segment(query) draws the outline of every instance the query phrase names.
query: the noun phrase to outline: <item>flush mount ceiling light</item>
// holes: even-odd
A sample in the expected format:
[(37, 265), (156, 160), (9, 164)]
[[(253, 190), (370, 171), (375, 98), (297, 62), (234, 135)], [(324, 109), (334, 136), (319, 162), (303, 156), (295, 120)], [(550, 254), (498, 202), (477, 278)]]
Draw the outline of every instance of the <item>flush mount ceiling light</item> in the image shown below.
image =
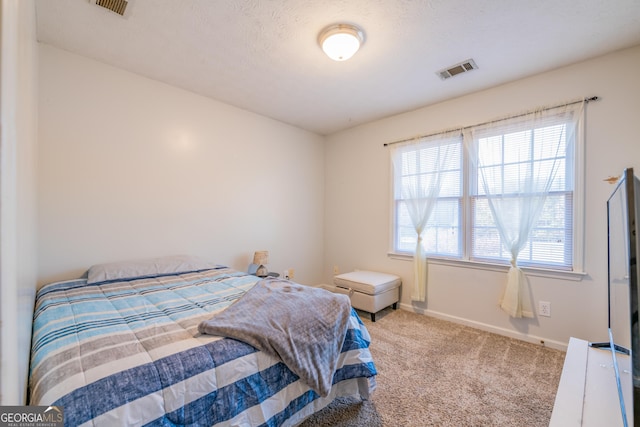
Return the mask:
[(363, 30), (354, 25), (344, 24), (335, 24), (326, 28), (319, 34), (318, 41), (324, 52), (332, 59), (336, 61), (343, 61), (352, 57), (358, 50), (364, 41), (364, 34)]

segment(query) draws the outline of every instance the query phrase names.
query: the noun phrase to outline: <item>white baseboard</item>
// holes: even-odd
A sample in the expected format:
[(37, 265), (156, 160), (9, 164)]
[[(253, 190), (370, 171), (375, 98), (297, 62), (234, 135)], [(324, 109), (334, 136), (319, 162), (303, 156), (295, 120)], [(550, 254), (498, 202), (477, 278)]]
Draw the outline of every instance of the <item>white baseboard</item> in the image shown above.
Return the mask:
[(482, 330), (500, 335), (509, 337), (563, 351), (567, 352), (568, 343), (546, 339), (538, 336), (530, 335), (507, 329), (475, 321), (430, 310), (426, 310), (418, 309), (409, 304), (401, 303), (399, 305), (401, 309), (419, 314), (425, 315)]

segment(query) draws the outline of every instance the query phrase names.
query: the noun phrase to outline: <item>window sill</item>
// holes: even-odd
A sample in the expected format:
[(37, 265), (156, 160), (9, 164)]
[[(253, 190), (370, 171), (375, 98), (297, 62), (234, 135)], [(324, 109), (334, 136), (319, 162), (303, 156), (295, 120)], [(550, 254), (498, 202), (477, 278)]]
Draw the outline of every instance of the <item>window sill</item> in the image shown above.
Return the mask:
[[(433, 257), (428, 257), (429, 264), (450, 266), (500, 272), (508, 272), (510, 266), (508, 265), (486, 263), (474, 261), (456, 259)], [(572, 281), (580, 281), (588, 274), (584, 272), (555, 270), (531, 267), (521, 267), (522, 271), (529, 276), (551, 278)], [(409, 254), (389, 252), (388, 258), (406, 261), (413, 261), (413, 255)]]

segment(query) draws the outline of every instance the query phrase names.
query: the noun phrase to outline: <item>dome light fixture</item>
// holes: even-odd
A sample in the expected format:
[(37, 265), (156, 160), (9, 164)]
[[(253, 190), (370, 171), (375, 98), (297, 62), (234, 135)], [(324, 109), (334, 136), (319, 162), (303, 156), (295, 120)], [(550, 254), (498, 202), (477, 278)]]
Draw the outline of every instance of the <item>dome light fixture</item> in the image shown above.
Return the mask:
[(358, 50), (364, 41), (364, 34), (363, 30), (354, 25), (342, 23), (328, 26), (319, 33), (318, 41), (324, 52), (332, 59), (336, 61), (343, 61), (352, 57)]

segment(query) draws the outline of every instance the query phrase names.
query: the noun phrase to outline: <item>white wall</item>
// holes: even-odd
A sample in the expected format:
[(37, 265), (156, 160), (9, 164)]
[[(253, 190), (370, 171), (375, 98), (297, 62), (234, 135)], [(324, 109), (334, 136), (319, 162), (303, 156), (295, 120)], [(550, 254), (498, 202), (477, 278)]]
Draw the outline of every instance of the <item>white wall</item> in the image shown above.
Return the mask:
[(30, 0), (20, 1), (3, 0), (0, 5), (2, 54), (0, 62), (1, 99), (0, 116), (1, 125), (0, 146), (0, 265), (0, 313), (2, 326), (0, 330), (0, 405), (16, 405), (25, 403), (33, 307), (36, 285), (37, 253), (36, 189), (37, 109), (37, 49), (34, 2)]
[(296, 128), (237, 108), (45, 45), (40, 45), (39, 253), (38, 284), (81, 275), (91, 264), (134, 258), (184, 253), (197, 255), (245, 271), (255, 250), (270, 250), (270, 270), (280, 272), (289, 268), (295, 268), (295, 279), (303, 283), (319, 282), (322, 278), (324, 166), (323, 137)]
[[(637, 71), (640, 67), (640, 46), (591, 60), (354, 128), (329, 136), (326, 145), (325, 251), (324, 282), (331, 282), (334, 264), (343, 272), (355, 269), (374, 269), (398, 274), (402, 277), (406, 291), (402, 292), (402, 307), (537, 342), (541, 339), (561, 349), (572, 336), (595, 341), (606, 339), (607, 318), (606, 201), (613, 187), (603, 179), (619, 175), (624, 168), (630, 166), (640, 169), (640, 138), (637, 133), (640, 114), (640, 82)], [(390, 171), (389, 154), (383, 143), (457, 127), (471, 125), (541, 106), (598, 95), (602, 100), (588, 104), (586, 127), (586, 210), (585, 267), (587, 275), (582, 281), (537, 277), (529, 278), (535, 306), (539, 300), (552, 302), (552, 317), (529, 320), (511, 319), (496, 305), (506, 279), (506, 273), (432, 264), (429, 268), (429, 283), (426, 303), (415, 304), (410, 301), (410, 288), (413, 282), (411, 262), (389, 258), (391, 224)], [(456, 84), (452, 78), (442, 84)], [(473, 72), (491, 72), (482, 69)]]
[(295, 268), (297, 281), (313, 284), (331, 281), (334, 264), (344, 271), (365, 267), (400, 274), (407, 288), (412, 285), (411, 262), (388, 258), (390, 227), (390, 176), (388, 152), (383, 143), (453, 127), (469, 125), (549, 104), (597, 94), (602, 100), (587, 105), (585, 278), (581, 282), (530, 276), (534, 304), (541, 300), (552, 302), (552, 318), (512, 320), (496, 306), (504, 284), (505, 273), (431, 264), (427, 304), (411, 304), (408, 291), (402, 294), (403, 307), (537, 342), (541, 339), (561, 348), (570, 336), (601, 341), (606, 333), (606, 201), (612, 187), (603, 180), (629, 166), (640, 168), (640, 144), (636, 144), (635, 121), (639, 115), (640, 82), (635, 74), (640, 65), (640, 46), (341, 132), (326, 138), (169, 86), (41, 44), (40, 48), (39, 193), (38, 283), (78, 276), (92, 263), (175, 253), (192, 253), (244, 270), (254, 250), (269, 249), (272, 271)]

